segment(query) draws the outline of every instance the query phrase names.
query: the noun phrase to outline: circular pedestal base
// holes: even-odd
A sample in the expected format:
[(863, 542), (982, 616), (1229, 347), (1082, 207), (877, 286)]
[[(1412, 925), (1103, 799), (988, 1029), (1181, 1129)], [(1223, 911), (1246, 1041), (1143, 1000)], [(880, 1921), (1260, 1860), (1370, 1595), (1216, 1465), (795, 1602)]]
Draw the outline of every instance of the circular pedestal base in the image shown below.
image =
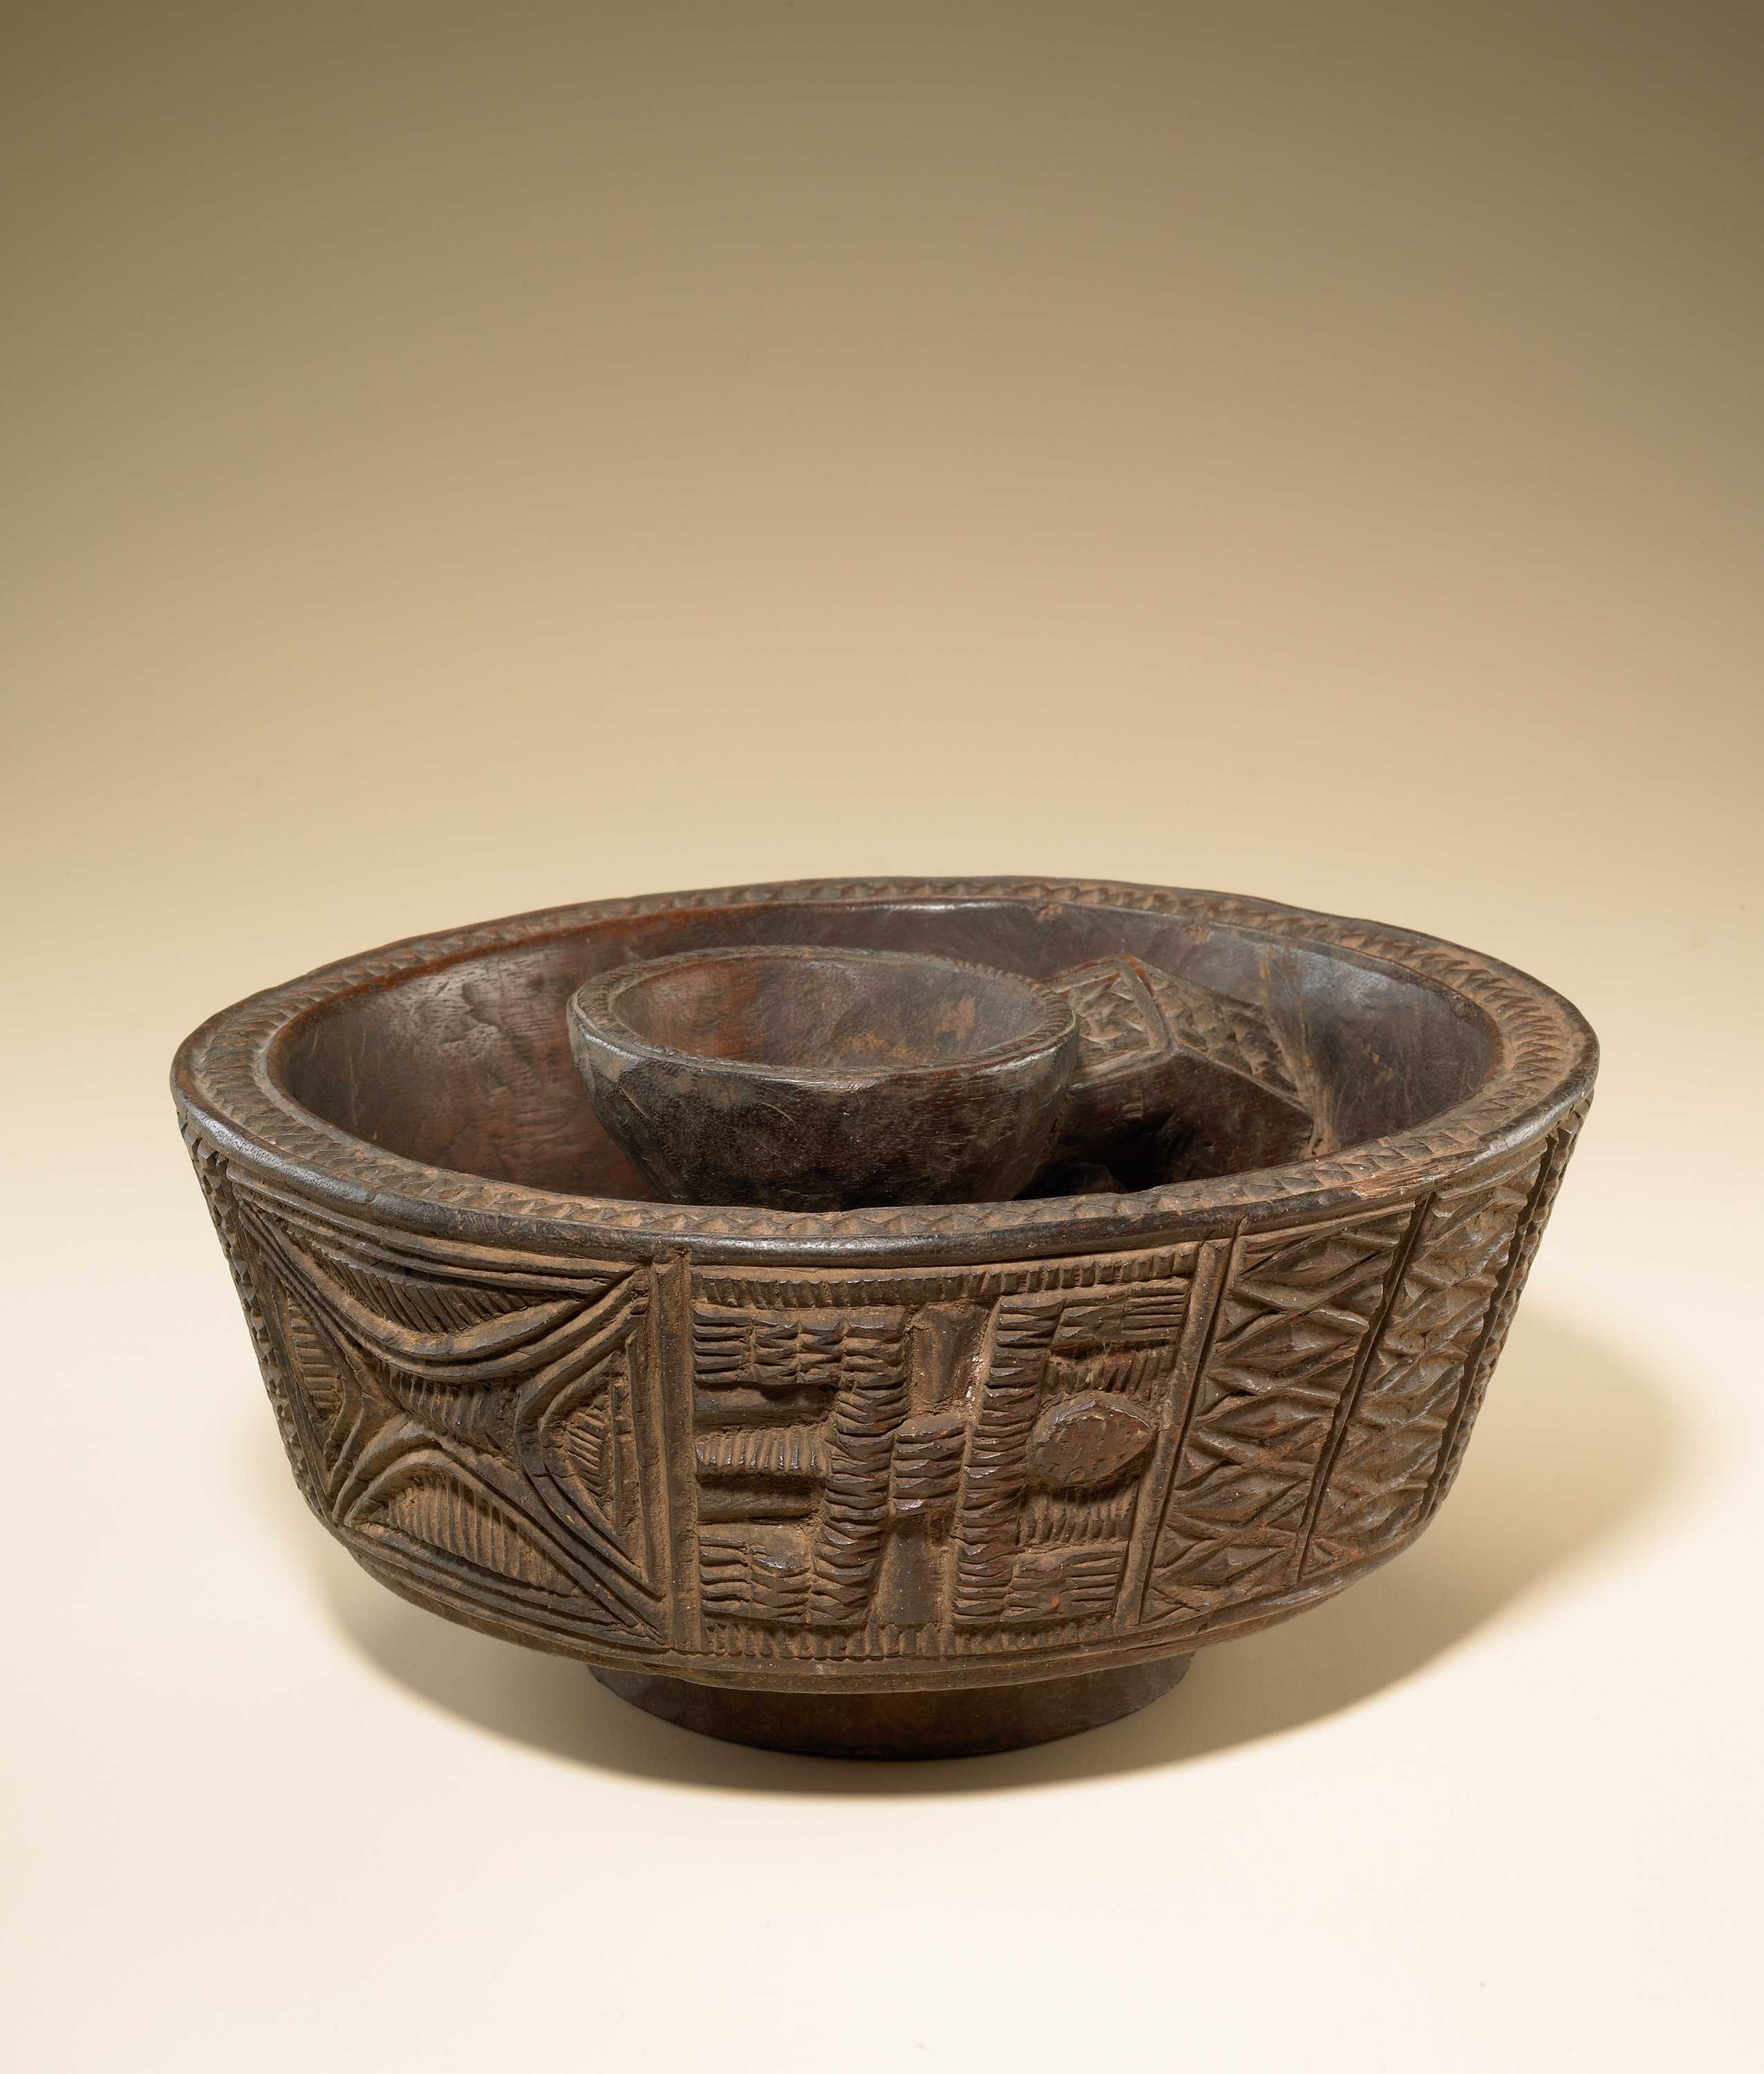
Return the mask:
[(1173, 1688), (1188, 1669), (1190, 1657), (1174, 1656), (1142, 1665), (1013, 1685), (892, 1692), (796, 1692), (715, 1687), (669, 1677), (596, 1669), (592, 1675), (609, 1690), (634, 1706), (681, 1727), (725, 1740), (802, 1754), (874, 1759), (943, 1758), (997, 1753), (1050, 1741), (1104, 1725), (1142, 1708)]

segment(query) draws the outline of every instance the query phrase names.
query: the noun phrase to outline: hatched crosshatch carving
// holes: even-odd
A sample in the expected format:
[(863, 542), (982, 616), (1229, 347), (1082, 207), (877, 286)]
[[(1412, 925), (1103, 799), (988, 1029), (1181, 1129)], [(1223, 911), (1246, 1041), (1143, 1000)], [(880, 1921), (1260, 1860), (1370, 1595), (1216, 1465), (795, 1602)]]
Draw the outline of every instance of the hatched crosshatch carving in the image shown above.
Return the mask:
[(1545, 1141), (1543, 1157), (1489, 1322), (1457, 1403), (1427, 1498), (1426, 1516), (1431, 1517), (1448, 1494), (1460, 1466), (1469, 1435), (1527, 1280), (1577, 1137), (1588, 1113), (1589, 1097), (1571, 1106), (1559, 1126)]
[(1099, 1071), (1107, 1072), (1158, 1056), (1171, 1042), (1236, 1072), (1299, 1105), (1300, 1098), (1293, 1070), (1277, 1031), (1255, 1007), (1218, 991), (1204, 988), (1134, 958), (1116, 956), (1093, 961), (1057, 977), (1052, 983), (1067, 997), (1076, 1014), (1085, 1055)]
[(1296, 1228), (1239, 1242), (1189, 1419), (1152, 1562), (1144, 1605), (1147, 1620), (1201, 1617), (1222, 1605), (1285, 1581), (1301, 1543), (1310, 1497), (1340, 1408), (1357, 1371), (1413, 1221), (1407, 1208), (1365, 1218)]
[[(1169, 1411), (1169, 1383), (1181, 1346), (1188, 1279), (1168, 1276), (1122, 1287), (1034, 1288), (985, 1303), (927, 1287), (923, 1303), (759, 1308), (700, 1299), (692, 1308), (695, 1446), (701, 1599), (707, 1623), (799, 1632), (788, 1640), (795, 1651), (985, 1648), (996, 1631), (1080, 1626), (1113, 1617), (1146, 1471)], [(725, 1644), (745, 1651), (768, 1646), (755, 1631)]]
[(1421, 1520), (1477, 1353), (1500, 1293), (1543, 1156), (1539, 1153), (1496, 1181), (1430, 1197), (1418, 1217), (1408, 1267), (1347, 1411), (1298, 1572), (1300, 1578), (1356, 1560), (1368, 1549), (1398, 1539)]
[(887, 1514), (892, 1437), (907, 1413), (907, 1310), (884, 1306), (808, 1313), (740, 1312), (703, 1303), (693, 1308), (692, 1342), (702, 1593), (706, 1609), (730, 1618), (841, 1626), (863, 1618), (873, 1593)]
[(444, 1580), (543, 1621), (580, 1625), (628, 1646), (660, 1638), (663, 1589), (653, 1518), (644, 1483), (646, 1282), (627, 1271), (503, 1258), (491, 1264), (471, 1248), (404, 1246), (251, 1188), (225, 1185), (228, 1241), (262, 1319), (259, 1349), (288, 1444), (312, 1503), (361, 1552), (420, 1582)]
[(994, 1323), (992, 1353), (973, 1424), (960, 1522), (952, 1612), (958, 1626), (1108, 1618), (1115, 1609), (1142, 1481), (1178, 1353), (1188, 1295), (1187, 1279), (1133, 1290), (1006, 1300)]

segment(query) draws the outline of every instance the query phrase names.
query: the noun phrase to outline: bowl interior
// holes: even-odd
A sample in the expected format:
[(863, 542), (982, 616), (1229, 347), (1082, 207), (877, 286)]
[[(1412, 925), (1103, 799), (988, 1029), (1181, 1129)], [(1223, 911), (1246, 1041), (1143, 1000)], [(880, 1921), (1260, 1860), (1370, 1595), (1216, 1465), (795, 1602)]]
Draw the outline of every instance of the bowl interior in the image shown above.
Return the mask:
[(1016, 1051), (1047, 1037), (1054, 1004), (1031, 985), (1010, 976), (933, 956), (832, 949), (758, 947), (680, 956), (642, 965), (610, 994), (605, 1014), (645, 1045), (727, 1063), (802, 1073), (857, 1076), (905, 1068), (956, 1067)]
[[(725, 948), (909, 951), (1047, 979), (1091, 961), (1124, 954), (1245, 1006), (1279, 1043), (1316, 1130), (1312, 1151), (1322, 1155), (1421, 1125), (1469, 1097), (1497, 1066), (1501, 1039), (1489, 1018), (1459, 994), (1407, 968), (1225, 922), (1105, 906), (1006, 897), (817, 901), (808, 896), (599, 917), (494, 948), (451, 957), (341, 994), (298, 1016), (281, 1037), (270, 1068), (296, 1102), (356, 1138), (432, 1166), (539, 1188), (648, 1201), (655, 1193), (602, 1129), (570, 1053), (565, 1006), (586, 980), (634, 961)], [(650, 1028), (679, 1031), (700, 1014), (723, 1033), (729, 1056), (763, 1056), (780, 1042), (761, 987), (746, 1004), (694, 1009), (696, 981), (649, 1000)], [(1264, 1163), (1256, 1142), (1218, 1131), (1208, 1156), (1219, 1173)], [(831, 958), (809, 981), (824, 1003), (837, 1002), (853, 968)], [(1001, 1010), (976, 1000), (973, 1031), (940, 1032), (940, 1043), (981, 1042)], [(841, 1056), (836, 1028), (822, 1056)]]

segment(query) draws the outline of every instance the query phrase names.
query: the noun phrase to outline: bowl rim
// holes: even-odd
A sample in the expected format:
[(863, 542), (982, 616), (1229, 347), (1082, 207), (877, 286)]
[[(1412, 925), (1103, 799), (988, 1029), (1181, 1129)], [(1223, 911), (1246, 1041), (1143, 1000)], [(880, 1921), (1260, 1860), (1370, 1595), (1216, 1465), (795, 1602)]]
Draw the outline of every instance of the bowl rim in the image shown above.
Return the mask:
[[(843, 1093), (880, 1089), (933, 1088), (1054, 1053), (1077, 1033), (1076, 1014), (1065, 998), (1035, 980), (992, 966), (932, 953), (832, 946), (755, 944), (684, 952), (628, 963), (591, 977), (572, 994), (565, 1006), (571, 1029), (632, 1060), (653, 1060), (713, 1076)], [(1025, 998), (1037, 1020), (1020, 1035), (954, 1059), (861, 1067), (815, 1068), (777, 1061), (727, 1057), (660, 1043), (633, 1028), (618, 1010), (625, 995), (670, 968), (760, 961), (932, 965), (994, 981)]]
[[(172, 1090), (183, 1124), (260, 1180), (331, 1208), (440, 1237), (576, 1257), (762, 1262), (839, 1267), (942, 1266), (1128, 1250), (1342, 1214), (1431, 1188), (1539, 1136), (1592, 1090), (1598, 1043), (1584, 1017), (1561, 994), (1517, 969), (1457, 944), (1405, 929), (1236, 894), (1109, 881), (1010, 877), (797, 880), (601, 899), (413, 937), (354, 956), (258, 993), (210, 1017), (184, 1041), (172, 1064)], [(570, 937), (595, 923), (687, 911), (798, 904), (953, 905), (1007, 902), (1145, 912), (1318, 948), (1374, 969), (1393, 968), (1452, 998), (1490, 1026), (1498, 1039), (1496, 1064), (1464, 1101), (1413, 1127), (1306, 1160), (1126, 1194), (812, 1212), (671, 1204), (573, 1194), (435, 1167), (374, 1146), (303, 1107), (279, 1075), (299, 1023), (347, 998), (491, 952)]]

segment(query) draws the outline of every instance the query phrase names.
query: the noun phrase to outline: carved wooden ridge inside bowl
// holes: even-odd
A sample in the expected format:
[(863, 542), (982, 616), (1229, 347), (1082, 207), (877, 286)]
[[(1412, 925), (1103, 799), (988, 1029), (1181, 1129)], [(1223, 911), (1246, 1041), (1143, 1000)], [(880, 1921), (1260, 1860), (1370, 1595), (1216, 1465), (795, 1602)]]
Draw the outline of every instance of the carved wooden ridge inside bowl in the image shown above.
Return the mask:
[[(180, 1049), (173, 1089), (297, 1479), (313, 1510), (374, 1576), (417, 1603), (494, 1634), (577, 1657), (637, 1704), (707, 1732), (793, 1750), (943, 1755), (1033, 1742), (1113, 1718), (1169, 1688), (1197, 1647), (1303, 1610), (1407, 1546), (1449, 1490), (1593, 1085), (1595, 1040), (1561, 996), (1495, 961), (1412, 933), (1234, 896), (1084, 882), (936, 881), (787, 884), (603, 902), (403, 943), (271, 990), (213, 1018)], [(617, 969), (727, 950), (853, 969), (853, 952), (951, 961), (1037, 998), (1070, 1010), (1077, 1048), (1051, 1134), (994, 1179), (1014, 1200), (870, 1203), (837, 1210), (666, 1200), (607, 1127), (573, 1064), (568, 1005)], [(924, 1045), (916, 1009), (895, 1046)]]

